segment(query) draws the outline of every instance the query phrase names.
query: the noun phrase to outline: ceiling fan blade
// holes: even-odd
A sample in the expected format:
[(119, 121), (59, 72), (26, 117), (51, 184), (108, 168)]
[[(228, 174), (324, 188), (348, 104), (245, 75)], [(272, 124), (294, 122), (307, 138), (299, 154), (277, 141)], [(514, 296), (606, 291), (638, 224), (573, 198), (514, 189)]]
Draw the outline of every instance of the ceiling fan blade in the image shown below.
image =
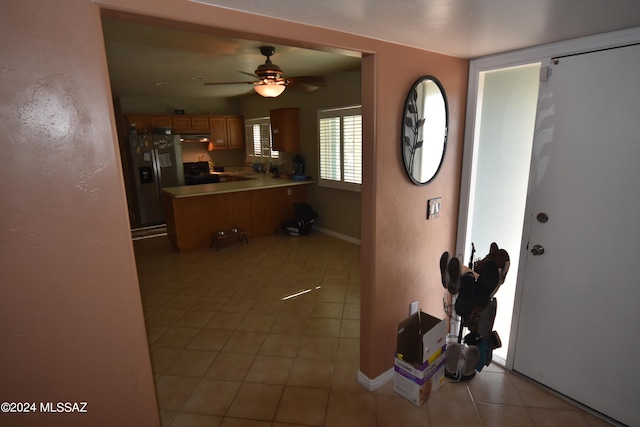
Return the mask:
[(245, 71), (240, 71), (238, 72), (249, 76), (255, 79), (258, 78), (259, 78), (256, 74), (252, 73), (244, 72)]
[(288, 80), (295, 84), (307, 84), (322, 87), (327, 87), (327, 79), (322, 76), (297, 76), (295, 77), (289, 77)]
[(253, 84), (260, 81), (258, 77), (255, 74), (249, 73), (242, 71), (238, 71), (239, 73), (244, 74), (253, 78), (255, 80), (251, 81), (246, 81), (224, 82), (216, 82), (204, 83), (204, 85), (221, 85), (242, 84)]
[(312, 92), (316, 91), (321, 87), (312, 85), (299, 83), (293, 83), (286, 86), (294, 90), (305, 92)]
[(321, 76), (300, 76), (288, 78), (288, 86), (292, 88), (308, 92), (312, 92), (317, 90), (321, 87), (327, 87), (327, 82), (325, 78)]
[(244, 84), (253, 84), (256, 82), (207, 82), (202, 84), (207, 85), (225, 85)]

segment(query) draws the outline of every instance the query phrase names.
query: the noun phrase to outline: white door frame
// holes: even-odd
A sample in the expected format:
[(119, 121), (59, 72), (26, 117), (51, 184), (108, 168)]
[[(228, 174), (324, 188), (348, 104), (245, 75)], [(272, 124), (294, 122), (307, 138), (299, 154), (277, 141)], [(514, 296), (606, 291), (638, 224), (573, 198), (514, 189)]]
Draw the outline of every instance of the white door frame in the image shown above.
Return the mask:
[[(470, 209), (473, 205), (477, 146), (478, 134), (477, 119), (480, 113), (478, 109), (479, 102), (480, 84), (480, 73), (487, 71), (534, 63), (541, 62), (543, 67), (547, 65), (552, 57), (567, 55), (593, 50), (610, 48), (640, 41), (640, 27), (632, 29), (608, 33), (596, 36), (575, 39), (502, 54), (488, 56), (475, 59), (470, 62), (466, 119), (461, 179), (460, 200), (456, 249), (456, 254), (462, 254), (465, 260), (470, 253), (470, 245), (468, 234), (472, 213)], [(512, 371), (517, 327), (519, 319), (519, 310), (522, 300), (522, 286), (527, 257), (526, 241), (523, 241), (520, 251), (520, 267), (517, 273), (515, 298), (508, 352), (505, 368)], [(532, 214), (531, 214), (530, 192), (527, 197), (523, 229), (523, 236), (529, 236)]]

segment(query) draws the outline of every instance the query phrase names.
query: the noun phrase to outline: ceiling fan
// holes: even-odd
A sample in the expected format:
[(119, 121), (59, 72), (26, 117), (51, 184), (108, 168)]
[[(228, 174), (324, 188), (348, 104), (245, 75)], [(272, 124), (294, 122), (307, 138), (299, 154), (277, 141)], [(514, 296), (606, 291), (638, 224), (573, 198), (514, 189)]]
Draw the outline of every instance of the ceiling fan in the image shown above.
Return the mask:
[(310, 92), (316, 90), (322, 86), (326, 86), (326, 78), (319, 76), (310, 76), (292, 77), (286, 78), (282, 77), (283, 71), (279, 66), (271, 62), (270, 57), (275, 54), (275, 47), (271, 46), (260, 46), (260, 53), (267, 58), (264, 64), (259, 65), (254, 74), (241, 72), (259, 80), (248, 82), (223, 82), (203, 83), (206, 85), (252, 84), (256, 92), (265, 97), (277, 97), (288, 87), (295, 88)]

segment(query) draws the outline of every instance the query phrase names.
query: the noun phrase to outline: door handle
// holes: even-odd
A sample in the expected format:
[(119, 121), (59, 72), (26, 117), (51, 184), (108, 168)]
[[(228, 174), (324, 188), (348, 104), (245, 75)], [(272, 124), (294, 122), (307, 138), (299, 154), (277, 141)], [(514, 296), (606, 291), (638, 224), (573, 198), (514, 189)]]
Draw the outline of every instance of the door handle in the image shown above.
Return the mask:
[(545, 250), (543, 246), (539, 245), (534, 245), (532, 249), (531, 250), (532, 255), (537, 256), (543, 255)]

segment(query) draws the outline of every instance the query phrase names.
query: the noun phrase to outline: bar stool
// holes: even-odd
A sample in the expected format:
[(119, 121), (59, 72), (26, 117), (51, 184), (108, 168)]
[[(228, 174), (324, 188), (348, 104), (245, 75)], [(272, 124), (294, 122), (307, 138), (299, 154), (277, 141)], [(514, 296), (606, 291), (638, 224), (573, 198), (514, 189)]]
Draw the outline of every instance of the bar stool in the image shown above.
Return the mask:
[(211, 248), (215, 247), (216, 251), (219, 251), (220, 247), (221, 240), (231, 237), (236, 236), (240, 241), (244, 240), (248, 244), (248, 240), (246, 230), (239, 228), (232, 228), (228, 230), (219, 231), (212, 233), (212, 239)]

